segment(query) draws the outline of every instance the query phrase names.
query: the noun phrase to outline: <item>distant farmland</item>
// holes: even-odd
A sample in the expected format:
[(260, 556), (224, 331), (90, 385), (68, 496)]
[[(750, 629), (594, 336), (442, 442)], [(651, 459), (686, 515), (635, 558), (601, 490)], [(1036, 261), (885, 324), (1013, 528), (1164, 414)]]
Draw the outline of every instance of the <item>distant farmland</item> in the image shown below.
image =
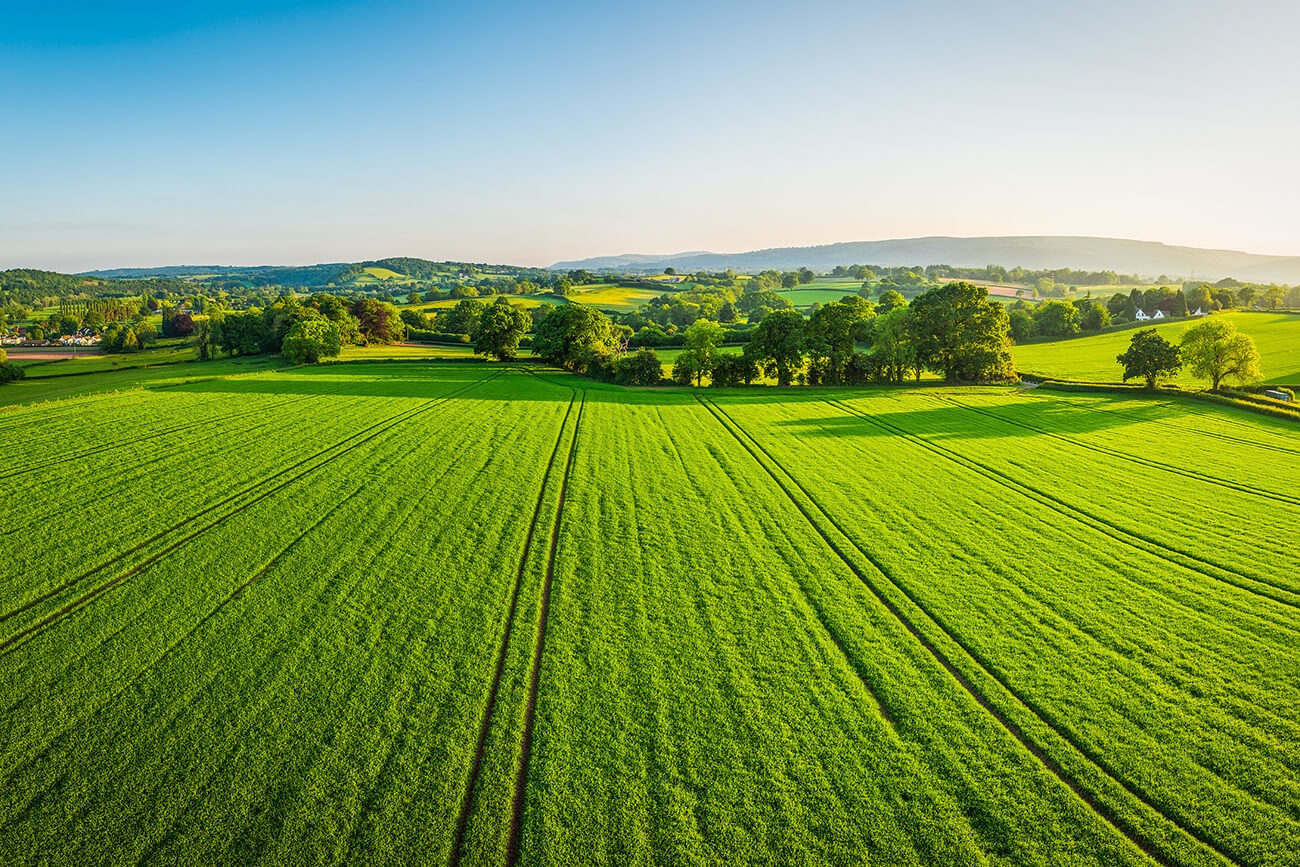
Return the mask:
[[(1014, 350), (1017, 371), (1061, 378), (1103, 381), (1119, 381), (1123, 372), (1115, 357), (1127, 349), (1135, 328), (1090, 336), (1017, 346)], [(1260, 354), (1260, 367), (1266, 383), (1300, 383), (1300, 314), (1245, 312), (1227, 312), (1220, 314), (1253, 339)], [(1183, 320), (1175, 322), (1152, 322), (1161, 335), (1176, 344), (1181, 333), (1194, 320)], [(1186, 384), (1198, 382), (1185, 369), (1175, 381)]]
[(1205, 405), (979, 388), (703, 391), (615, 389), (561, 374), (468, 363), (337, 363), (95, 395), (0, 412), (0, 472), (10, 509), (0, 552), (0, 860), (4, 863), (748, 863), (1285, 865), (1300, 847), (1300, 557), (1291, 541), (1300, 518), (1294, 475), (1300, 436), (1293, 425)]

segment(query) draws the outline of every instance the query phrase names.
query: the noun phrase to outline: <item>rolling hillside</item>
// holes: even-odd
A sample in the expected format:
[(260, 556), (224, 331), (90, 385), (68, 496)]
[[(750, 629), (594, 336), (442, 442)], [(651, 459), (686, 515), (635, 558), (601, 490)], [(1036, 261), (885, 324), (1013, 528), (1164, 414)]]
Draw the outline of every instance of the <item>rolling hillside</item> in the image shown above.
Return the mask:
[[(1091, 336), (1017, 346), (1014, 355), (1018, 371), (1053, 377), (1097, 381), (1119, 381), (1122, 375), (1116, 356), (1124, 351), (1135, 332), (1130, 329)], [(1274, 313), (1232, 312), (1221, 314), (1233, 322), (1239, 331), (1252, 337), (1260, 353), (1260, 366), (1266, 384), (1300, 383), (1300, 315)], [(1188, 322), (1184, 320), (1154, 325), (1162, 336), (1175, 343)], [(1198, 382), (1184, 370), (1176, 381), (1187, 386)]]

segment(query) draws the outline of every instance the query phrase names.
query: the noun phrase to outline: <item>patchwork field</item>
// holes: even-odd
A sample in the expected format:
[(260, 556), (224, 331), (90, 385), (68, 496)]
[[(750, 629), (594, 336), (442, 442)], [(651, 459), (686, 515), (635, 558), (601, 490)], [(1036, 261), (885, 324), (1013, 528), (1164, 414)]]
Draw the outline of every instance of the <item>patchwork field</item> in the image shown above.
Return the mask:
[(552, 372), (478, 364), (324, 364), (88, 396), (0, 411), (0, 473), (11, 508), (0, 546), (0, 863), (899, 864), (1291, 864), (1300, 842), (1300, 558), (1291, 540), (1300, 518), (1294, 471), (1300, 448), (1296, 426), (1198, 403), (986, 389), (627, 391)]
[[(1098, 335), (1017, 346), (1014, 350), (1017, 371), (1053, 377), (1097, 381), (1119, 381), (1123, 371), (1115, 359), (1127, 348), (1135, 330), (1123, 330)], [(1260, 354), (1260, 366), (1265, 382), (1283, 384), (1300, 382), (1300, 314), (1249, 312), (1216, 313), (1233, 322), (1239, 331), (1252, 337)], [(1176, 343), (1189, 321), (1154, 323), (1163, 338)], [(1175, 381), (1187, 385), (1199, 382), (1184, 370)]]

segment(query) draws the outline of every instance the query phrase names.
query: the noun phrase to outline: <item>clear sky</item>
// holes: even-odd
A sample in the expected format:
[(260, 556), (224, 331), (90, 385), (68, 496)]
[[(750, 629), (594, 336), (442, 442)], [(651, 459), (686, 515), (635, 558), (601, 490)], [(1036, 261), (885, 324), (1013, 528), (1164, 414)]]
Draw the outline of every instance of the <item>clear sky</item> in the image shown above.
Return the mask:
[(1184, 0), (824, 2), (460, 2), (30, 2), (0, 1), (0, 265), (74, 270), (131, 265), (307, 263), (403, 256), (526, 264), (628, 252), (726, 251), (923, 235), (1084, 234), (1300, 255), (1300, 67), (1295, 56), (1300, 7), (1294, 0)]

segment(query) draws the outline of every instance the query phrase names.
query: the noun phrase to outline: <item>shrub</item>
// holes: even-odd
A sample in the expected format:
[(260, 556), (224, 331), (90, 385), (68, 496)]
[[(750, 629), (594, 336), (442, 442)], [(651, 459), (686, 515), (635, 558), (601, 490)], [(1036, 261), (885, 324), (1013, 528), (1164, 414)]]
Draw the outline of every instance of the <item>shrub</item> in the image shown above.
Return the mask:
[(16, 381), (24, 379), (26, 375), (24, 370), (16, 364), (9, 362), (0, 361), (0, 384)]

